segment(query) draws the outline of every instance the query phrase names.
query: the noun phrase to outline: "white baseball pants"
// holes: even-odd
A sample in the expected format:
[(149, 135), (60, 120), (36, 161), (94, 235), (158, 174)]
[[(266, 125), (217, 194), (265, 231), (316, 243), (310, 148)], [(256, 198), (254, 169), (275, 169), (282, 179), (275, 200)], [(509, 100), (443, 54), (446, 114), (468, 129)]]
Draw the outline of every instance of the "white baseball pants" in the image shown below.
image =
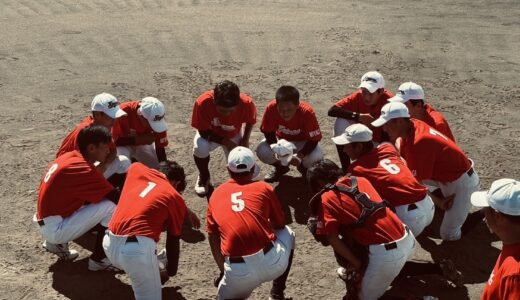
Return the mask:
[(83, 206), (71, 215), (65, 218), (58, 215), (54, 216), (50, 216), (43, 219), (44, 225), (40, 226), (37, 222), (36, 213), (33, 217), (33, 221), (39, 226), (43, 238), (50, 243), (57, 244), (67, 243), (81, 236), (98, 224), (100, 223), (104, 226), (107, 227), (110, 220), (115, 209), (115, 204), (109, 200), (102, 200), (102, 202), (90, 204)]
[[(256, 149), (256, 153), (258, 157), (263, 163), (268, 164), (274, 164), (277, 160), (274, 152), (266, 141), (267, 140), (263, 139)], [(309, 168), (311, 165), (324, 158), (323, 152), (318, 144), (315, 149), (310, 153), (303, 157), (302, 164), (305, 168)], [(296, 152), (300, 151), (305, 145), (306, 141), (290, 141), (297, 147)]]
[(271, 281), (277, 278), (283, 274), (287, 268), (291, 250), (294, 249), (295, 235), (293, 231), (286, 225), (285, 228), (280, 230), (275, 231), (277, 238), (273, 243), (273, 247), (268, 253), (264, 254), (262, 250), (254, 254), (243, 257), (245, 263), (230, 263), (229, 257), (225, 257), (224, 268), (224, 275), (219, 284), (217, 299), (223, 300), (226, 299), (246, 299), (256, 287), (265, 282)]
[[(211, 152), (221, 146), (224, 151), (226, 159), (229, 153), (228, 149), (220, 144), (213, 142), (211, 142), (201, 137), (197, 130), (193, 142), (194, 146), (193, 151), (194, 156), (201, 158), (207, 158)], [(242, 138), (242, 133), (240, 133), (231, 138), (234, 143), (238, 144)]]
[(117, 146), (117, 154), (121, 156), (125, 156), (130, 162), (132, 157), (138, 161), (151, 168), (158, 169), (159, 167), (159, 163), (156, 152), (154, 143), (148, 145), (128, 146)]
[(415, 239), (412, 233), (407, 229), (401, 239), (394, 241), (397, 247), (385, 247), (385, 244), (369, 245), (369, 262), (361, 283), (361, 288), (359, 294), (359, 298), (363, 300), (375, 300), (382, 296), (395, 278), (398, 275), (405, 263), (412, 254), (415, 246)]
[(127, 236), (118, 236), (107, 230), (103, 240), (103, 248), (108, 258), (113, 265), (125, 271), (130, 279), (135, 298), (138, 300), (160, 300), (162, 297), (162, 288), (159, 269), (159, 265), (156, 254), (156, 244), (154, 240), (150, 238), (142, 236), (137, 236), (137, 242), (127, 242)]
[(426, 195), (424, 199), (409, 205), (409, 204), (398, 206), (394, 208), (397, 215), (404, 224), (408, 226), (408, 227), (416, 238), (424, 229), (427, 226), (432, 222), (434, 215), (435, 210), (435, 206), (430, 196)]
[(358, 122), (356, 122), (352, 120), (348, 120), (343, 118), (336, 118), (333, 129), (333, 136), (335, 137), (344, 133), (345, 129), (349, 126)]
[(104, 177), (108, 179), (109, 178), (113, 175), (116, 174), (122, 174), (127, 173), (128, 168), (130, 167), (131, 163), (130, 159), (126, 156), (122, 155), (117, 155), (113, 161), (108, 164), (103, 174)]

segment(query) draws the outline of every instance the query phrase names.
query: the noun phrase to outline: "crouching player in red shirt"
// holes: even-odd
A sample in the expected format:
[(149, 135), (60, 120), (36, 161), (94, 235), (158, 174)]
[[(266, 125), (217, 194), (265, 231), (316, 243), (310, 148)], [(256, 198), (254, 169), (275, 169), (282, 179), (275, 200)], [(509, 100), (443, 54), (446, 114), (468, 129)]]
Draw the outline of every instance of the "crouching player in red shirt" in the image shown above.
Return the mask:
[[(399, 273), (413, 252), (415, 244), (415, 238), (410, 231), (391, 210), (383, 205), (380, 197), (367, 179), (360, 177), (341, 177), (342, 171), (333, 161), (326, 159), (315, 163), (307, 172), (307, 180), (312, 191), (318, 193), (317, 216), (317, 234), (325, 236), (337, 255), (347, 263), (343, 266), (349, 271), (357, 271), (363, 274), (358, 294), (360, 299), (377, 299), (382, 296), (393, 280)], [(344, 241), (350, 238), (368, 250), (368, 263), (362, 261)], [(371, 211), (365, 209), (365, 205), (358, 199), (360, 195), (366, 195), (362, 197), (377, 209)], [(356, 194), (346, 193), (337, 188), (348, 189), (354, 187), (358, 190)]]
[(228, 171), (231, 179), (216, 188), (209, 201), (207, 213), (207, 228), (212, 253), (216, 263), (223, 275), (218, 284), (218, 299), (246, 299), (254, 289), (264, 282), (273, 281), (273, 285), (270, 293), (270, 299), (275, 300), (285, 299), (284, 294), (287, 279), (292, 261), (294, 245), (294, 232), (285, 223), (284, 215), (273, 189), (270, 185), (262, 181), (252, 181), (256, 166), (254, 156), (250, 149), (240, 146), (233, 149), (228, 155)]
[[(103, 241), (103, 247), (107, 255), (112, 262), (127, 273), (130, 278), (136, 299), (161, 299), (161, 286), (170, 276), (174, 276), (177, 272), (180, 248), (180, 237), (185, 217), (196, 228), (200, 227), (200, 222), (196, 215), (187, 208), (183, 199), (180, 194), (186, 186), (184, 169), (175, 162), (167, 162), (160, 167), (159, 171), (148, 167), (140, 163), (134, 163), (129, 169), (121, 197)], [(167, 230), (166, 251), (167, 261), (166, 268), (167, 272), (160, 273), (158, 259), (156, 255), (156, 244), (159, 240), (160, 235), (163, 230)]]

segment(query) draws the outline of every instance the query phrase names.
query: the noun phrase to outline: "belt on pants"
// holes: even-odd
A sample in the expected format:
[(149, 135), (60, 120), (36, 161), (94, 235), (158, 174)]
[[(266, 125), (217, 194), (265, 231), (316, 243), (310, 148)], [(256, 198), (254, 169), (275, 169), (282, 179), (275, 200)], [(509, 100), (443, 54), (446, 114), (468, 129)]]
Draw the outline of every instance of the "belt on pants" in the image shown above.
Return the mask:
[[(242, 256), (237, 256), (235, 257), (229, 257), (229, 262), (232, 263), (244, 263), (245, 261)], [(272, 242), (269, 242), (263, 249), (263, 253), (266, 254), (271, 250), (274, 246)]]
[(473, 175), (475, 171), (474, 170), (472, 166), (466, 173), (468, 176), (472, 176)]
[(37, 220), (38, 225), (40, 226), (44, 226), (45, 224), (44, 220), (42, 218), (41, 220)]
[[(384, 248), (388, 251), (394, 249), (398, 248), (397, 247), (397, 242), (392, 242), (384, 244)], [(405, 227), (405, 230), (407, 234), (410, 234), (409, 229), (406, 225)]]
[(136, 236), (128, 236), (125, 243), (139, 242), (138, 241)]
[(415, 203), (411, 203), (413, 204), (408, 205), (407, 211), (411, 211), (419, 208), (417, 206)]

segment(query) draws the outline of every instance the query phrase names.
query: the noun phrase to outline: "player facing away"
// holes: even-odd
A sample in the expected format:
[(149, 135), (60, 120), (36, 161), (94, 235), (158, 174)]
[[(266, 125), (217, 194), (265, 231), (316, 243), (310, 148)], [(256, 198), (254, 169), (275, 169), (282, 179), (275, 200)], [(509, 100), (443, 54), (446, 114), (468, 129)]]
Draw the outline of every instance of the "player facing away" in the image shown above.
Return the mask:
[[(210, 153), (221, 145), (226, 155), (235, 147), (238, 146), (249, 147), (249, 140), (252, 129), (256, 121), (256, 107), (251, 97), (243, 93), (240, 93), (239, 87), (233, 82), (225, 80), (216, 84), (215, 88), (204, 93), (197, 98), (194, 105), (192, 113), (191, 126), (197, 130), (193, 141), (194, 144), (193, 151), (194, 160), (199, 173), (195, 186), (195, 193), (200, 197), (205, 197), (211, 187), (209, 167)], [(246, 124), (242, 134), (242, 123)]]
[(433, 109), (430, 104), (425, 103), (424, 89), (419, 85), (412, 82), (407, 82), (400, 85), (398, 89), (398, 93), (393, 97), (388, 100), (390, 102), (395, 101), (403, 103), (407, 106), (411, 117), (422, 121), (452, 140), (455, 141), (454, 137), (447, 121), (441, 113)]
[[(360, 177), (341, 177), (342, 171), (333, 161), (326, 159), (313, 164), (307, 173), (308, 183), (312, 193), (317, 193), (316, 212), (317, 223), (316, 234), (324, 236), (345, 268), (349, 271), (355, 271), (359, 274), (363, 274), (360, 280), (357, 294), (360, 299), (377, 299), (382, 296), (393, 280), (397, 276), (407, 260), (413, 253), (415, 245), (415, 238), (410, 231), (388, 207), (384, 206), (381, 198), (367, 179)], [(348, 240), (355, 241), (364, 252), (368, 248), (367, 258), (358, 252), (354, 254), (353, 250), (354, 244)], [(376, 209), (369, 210), (369, 206)]]
[[(280, 177), (289, 171), (289, 164), (296, 165), (299, 171), (305, 176), (306, 169), (315, 162), (323, 158), (323, 153), (318, 143), (322, 137), (319, 125), (314, 110), (307, 102), (300, 100), (300, 95), (298, 90), (292, 86), (282, 86), (277, 90), (275, 99), (269, 102), (264, 113), (262, 121), (261, 130), (265, 137), (256, 149), (256, 154), (261, 161), (274, 167), (274, 169), (263, 179), (267, 182), (274, 182), (279, 181)], [(288, 160), (283, 157), (288, 155)]]
[[(460, 148), (450, 139), (420, 120), (411, 119), (407, 107), (399, 102), (391, 102), (382, 107), (381, 117), (372, 123), (373, 126), (382, 127), (388, 134), (391, 140), (395, 141), (401, 155), (406, 161), (409, 168), (418, 180), (425, 185), (438, 188), (430, 194), (437, 206), (445, 211), (443, 220), (440, 229), (440, 235), (443, 240), (452, 241), (460, 239), (463, 233), (462, 229), (471, 206), (470, 199), (471, 194), (479, 188), (479, 178), (473, 167), (472, 162)], [(473, 222), (472, 218), (467, 220)]]
[(154, 169), (158, 169), (160, 164), (167, 161), (167, 157), (165, 148), (168, 144), (167, 131), (167, 125), (164, 119), (165, 115), (165, 107), (161, 101), (153, 97), (146, 97), (139, 101), (132, 101), (121, 104), (121, 108), (127, 115), (119, 119), (114, 125), (112, 131), (118, 154), (127, 157), (129, 160), (133, 158), (142, 163)]
[(218, 299), (246, 299), (254, 289), (264, 282), (274, 281), (270, 293), (270, 299), (275, 300), (284, 299), (284, 292), (293, 257), (295, 240), (294, 233), (285, 223), (284, 215), (273, 189), (270, 185), (262, 181), (252, 181), (256, 166), (254, 155), (250, 149), (240, 146), (233, 149), (228, 156), (228, 172), (231, 178), (215, 189), (208, 203), (207, 218), (207, 228), (211, 250), (216, 263), (222, 273), (222, 277), (218, 284)]
[(98, 232), (93, 252), (89, 260), (88, 269), (92, 271), (107, 270), (116, 270), (106, 257), (102, 247), (102, 237), (115, 208), (119, 194), (95, 167), (94, 162), (104, 163), (110, 152), (109, 147), (112, 136), (106, 127), (95, 125), (80, 130), (77, 139), (79, 151), (75, 150), (63, 154), (50, 164), (40, 184), (37, 205), (37, 211), (33, 219), (38, 225), (44, 241), (43, 247), (48, 251), (57, 255), (62, 259), (69, 260), (75, 259), (78, 255), (77, 251), (68, 249), (68, 243), (97, 226)]
[(500, 179), (493, 182), (489, 191), (476, 192), (472, 194), (471, 201), (474, 206), (483, 208), (487, 225), (492, 233), (493, 232), (499, 237), (503, 244), (501, 252), (490, 276), (485, 285), (481, 300), (493, 300), (500, 299), (507, 300), (520, 299), (520, 182), (512, 179)]
[[(58, 157), (65, 153), (75, 150), (79, 150), (78, 141), (78, 134), (83, 128), (94, 125), (98, 125), (105, 126), (110, 131), (117, 119), (126, 115), (124, 111), (120, 109), (118, 100), (113, 95), (106, 93), (102, 93), (95, 96), (92, 101), (91, 106), (92, 115), (85, 118), (63, 141), (56, 155)], [(117, 155), (116, 145), (111, 140), (110, 145), (110, 153), (105, 162), (96, 166), (101, 173), (115, 186), (123, 187), (124, 177), (131, 162), (125, 156)]]
[[(108, 257), (114, 265), (126, 272), (129, 276), (136, 299), (161, 300), (161, 287), (169, 278), (177, 273), (180, 251), (180, 237), (183, 223), (185, 219), (195, 228), (200, 227), (200, 222), (196, 215), (187, 208), (183, 199), (180, 194), (186, 186), (184, 169), (175, 162), (166, 162), (157, 170), (148, 167), (140, 163), (135, 163), (129, 168), (126, 182), (122, 192), (120, 201), (114, 213), (103, 241), (103, 247)], [(166, 269), (161, 274), (156, 250), (160, 235), (163, 230), (167, 230), (166, 247), (167, 264), (165, 264)]]
[[(381, 109), (393, 95), (391, 92), (385, 89), (385, 80), (379, 72), (371, 71), (364, 74), (361, 79), (361, 82), (357, 91), (335, 103), (328, 111), (328, 116), (336, 118), (334, 125), (333, 132), (334, 137), (344, 132), (345, 128), (354, 123), (360, 123), (365, 125), (372, 129), (374, 133), (374, 141), (378, 143), (387, 140), (382, 130), (377, 128), (372, 127), (370, 123), (380, 116)], [(340, 159), (343, 171), (346, 172), (350, 161), (343, 153), (341, 146), (337, 145), (338, 155)]]
[(363, 177), (369, 180), (378, 193), (382, 197), (398, 216), (403, 223), (407, 225), (416, 237), (431, 223), (434, 215), (435, 206), (428, 193), (428, 189), (420, 184), (406, 165), (394, 145), (389, 143), (382, 143), (375, 147), (372, 137), (372, 131), (363, 124), (353, 124), (346, 128), (344, 133), (331, 139), (337, 145), (342, 145), (344, 152), (352, 161), (348, 170), (351, 175)]

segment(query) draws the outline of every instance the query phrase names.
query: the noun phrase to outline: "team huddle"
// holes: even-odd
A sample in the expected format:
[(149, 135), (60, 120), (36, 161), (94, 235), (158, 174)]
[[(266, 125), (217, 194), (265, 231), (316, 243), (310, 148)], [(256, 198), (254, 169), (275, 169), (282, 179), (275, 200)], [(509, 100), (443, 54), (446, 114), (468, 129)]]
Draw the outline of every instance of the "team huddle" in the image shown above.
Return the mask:
[[(458, 241), (485, 218), (489, 228), (502, 239), (504, 247), (482, 295), (482, 299), (520, 299), (520, 183), (511, 179), (496, 180), (488, 192), (479, 192), (480, 181), (472, 161), (458, 145), (445, 118), (427, 103), (422, 87), (412, 82), (401, 83), (395, 96), (386, 88), (382, 74), (373, 71), (362, 75), (359, 90), (335, 103), (328, 111), (329, 116), (335, 118), (332, 141), (336, 145), (340, 166), (327, 158), (319, 145), (323, 136), (315, 113), (310, 103), (300, 99), (299, 91), (294, 86), (281, 86), (267, 105), (259, 127), (265, 138), (251, 150), (250, 136), (257, 119), (257, 110), (252, 98), (242, 92), (234, 82), (223, 81), (197, 98), (193, 107), (191, 125), (195, 130), (193, 142), (193, 158), (199, 174), (193, 188), (196, 194), (207, 199), (206, 229), (212, 255), (220, 273), (214, 280), (218, 299), (246, 299), (261, 283), (273, 281), (269, 299), (286, 299), (285, 290), (295, 250), (295, 234), (287, 224), (280, 202), (270, 183), (279, 182), (293, 165), (304, 178), (310, 192), (308, 228), (316, 240), (325, 246), (331, 246), (338, 265), (337, 274), (346, 284), (346, 299), (379, 299), (397, 277), (436, 273), (456, 286), (463, 286), (462, 275), (448, 257), (436, 262), (415, 262), (410, 259), (415, 249), (416, 239), (432, 221), (436, 208), (444, 214), (439, 230), (440, 236), (444, 241)], [(112, 95), (104, 93), (94, 96), (91, 107), (92, 115), (86, 118), (66, 137), (40, 183), (36, 213), (33, 218), (44, 240), (43, 248), (65, 260), (73, 260), (80, 255), (67, 244), (88, 232), (97, 232), (94, 248), (88, 263), (88, 270), (125, 272), (129, 276), (136, 299), (161, 299), (161, 286), (178, 271), (181, 234), (184, 226), (198, 228), (202, 225), (197, 215), (188, 208), (181, 194), (187, 186), (186, 175), (182, 166), (167, 158), (168, 137), (164, 103), (153, 97), (121, 103)], [(209, 165), (211, 152), (221, 146), (227, 158), (228, 180), (214, 188)], [(271, 166), (263, 180), (258, 180), (260, 169), (254, 154), (261, 162)], [(166, 231), (166, 248), (158, 253), (157, 245), (162, 231)], [(470, 214), (471, 205), (483, 208)]]

